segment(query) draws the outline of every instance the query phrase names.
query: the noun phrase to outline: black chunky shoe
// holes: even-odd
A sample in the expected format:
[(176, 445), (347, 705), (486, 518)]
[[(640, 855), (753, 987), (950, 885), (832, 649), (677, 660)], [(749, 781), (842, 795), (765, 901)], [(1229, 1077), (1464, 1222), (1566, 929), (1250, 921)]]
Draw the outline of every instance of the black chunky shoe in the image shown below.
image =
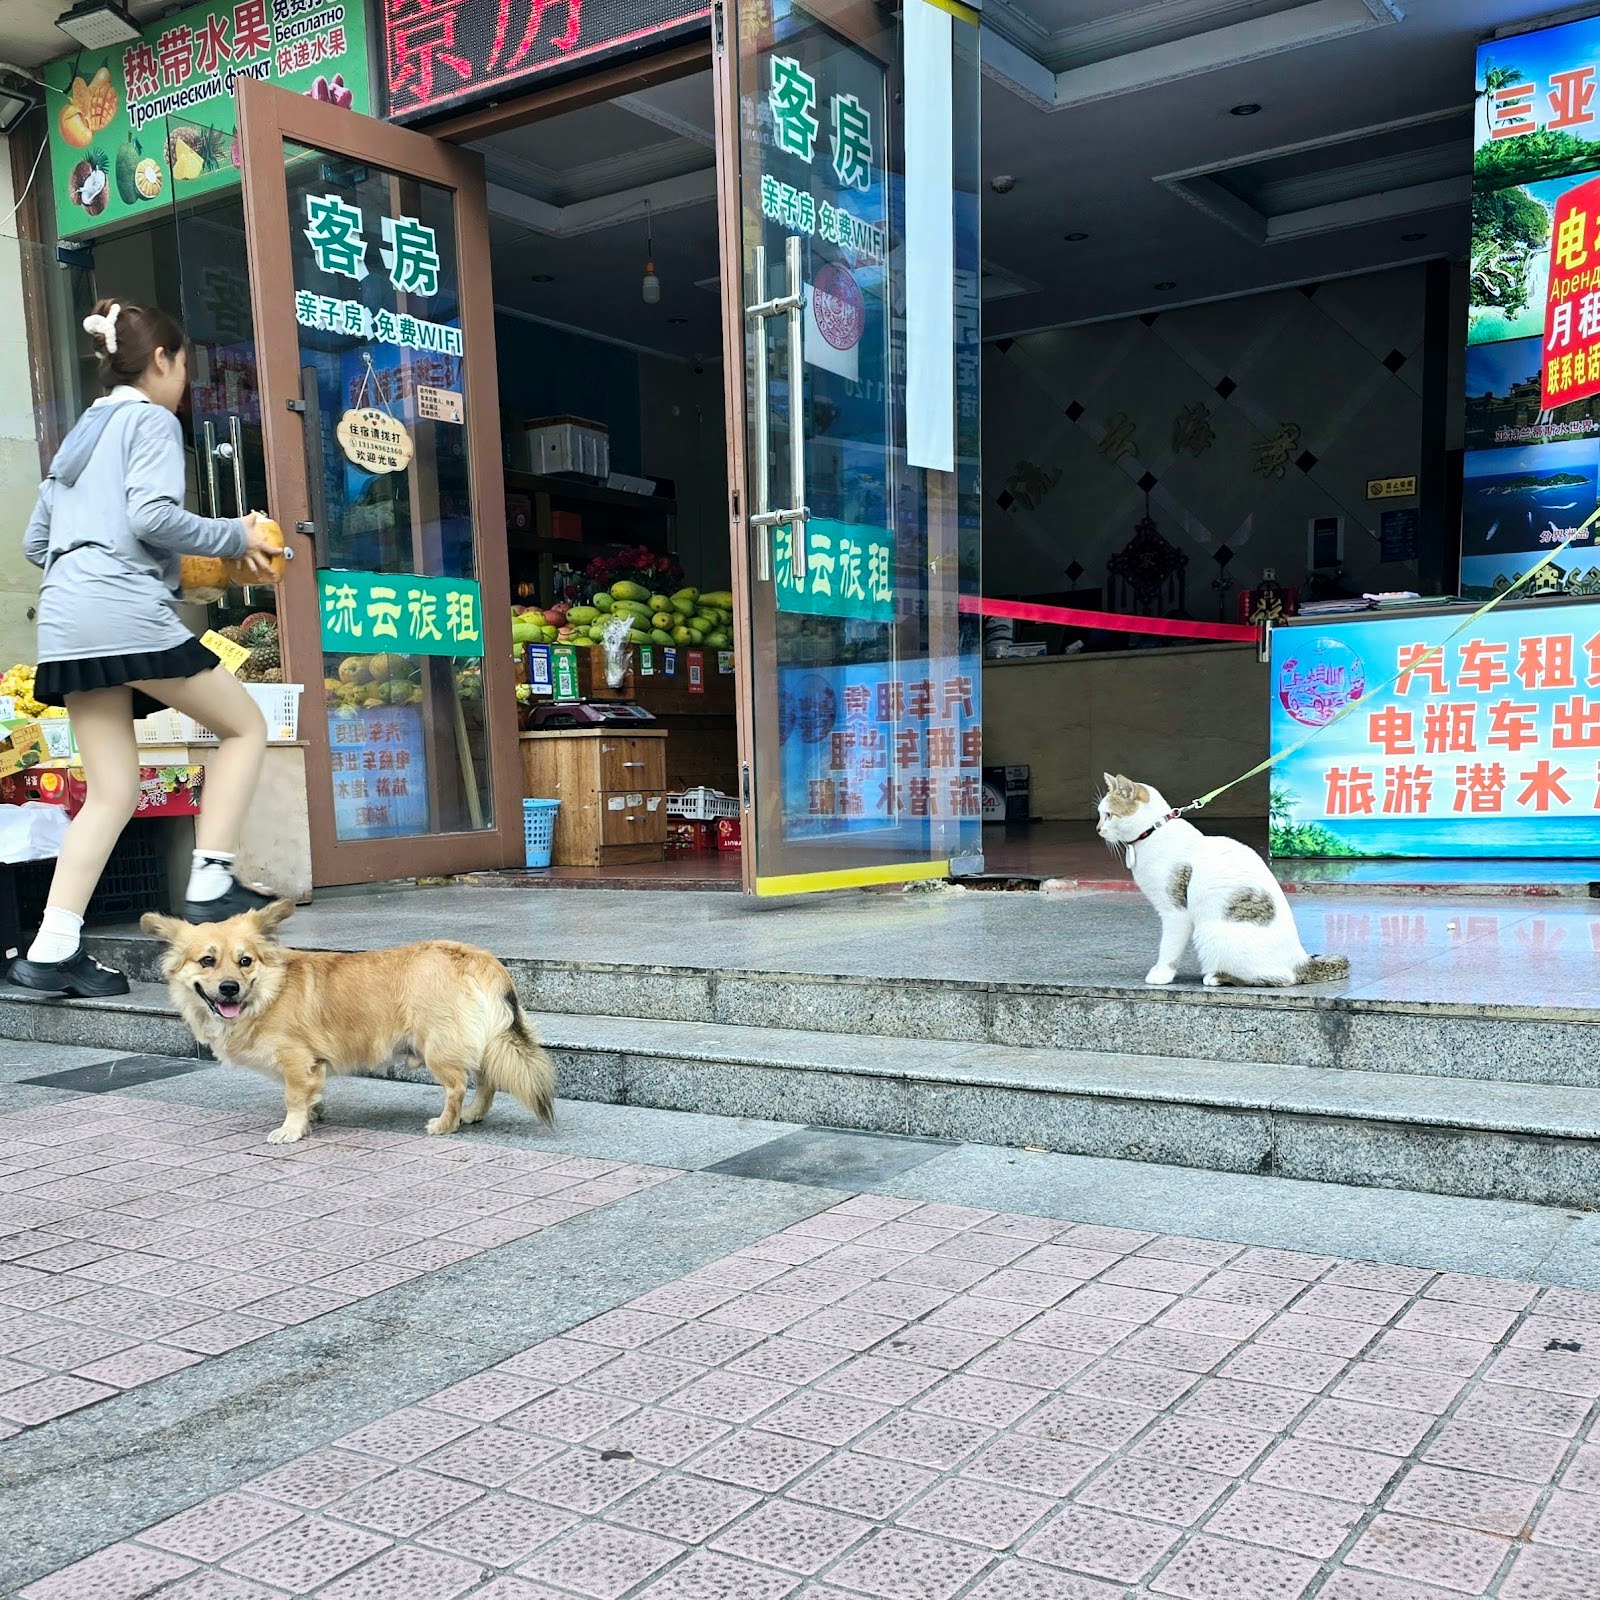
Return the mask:
[(95, 961), (80, 947), (71, 957), (59, 962), (33, 962), (22, 956), (13, 962), (6, 976), (11, 984), (37, 992), (80, 998), (103, 998), (129, 994), (129, 982), (125, 975)]
[(251, 911), (259, 911), (274, 903), (278, 896), (253, 889), (234, 879), (226, 892), (216, 899), (204, 901), (186, 900), (184, 914), (186, 920), (192, 924), (201, 925), (219, 923)]

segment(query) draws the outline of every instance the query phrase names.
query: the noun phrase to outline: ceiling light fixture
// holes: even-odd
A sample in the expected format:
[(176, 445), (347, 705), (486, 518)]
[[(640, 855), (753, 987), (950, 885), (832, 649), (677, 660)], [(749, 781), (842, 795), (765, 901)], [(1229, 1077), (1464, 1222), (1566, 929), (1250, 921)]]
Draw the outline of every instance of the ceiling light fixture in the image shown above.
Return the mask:
[(1178, 286), (1176, 280), (1164, 280), (1155, 283), (1153, 286), (1155, 290), (1163, 292), (1173, 290)]
[(56, 25), (84, 49), (98, 50), (139, 40), (142, 36), (139, 25), (122, 5), (113, 0), (82, 0), (56, 18)]
[(1008, 194), (1014, 189), (1016, 181), (1015, 176), (1008, 174), (998, 174), (990, 180), (990, 189), (997, 194)]
[(530, 282), (537, 284), (548, 284), (554, 281), (554, 275), (547, 273), (541, 272), (530, 275)]
[(1425, 231), (1412, 231), (1401, 234), (1400, 239), (1404, 242), (1417, 242), (1426, 239), (1428, 235)]
[(1232, 105), (1228, 110), (1229, 115), (1237, 117), (1247, 117), (1255, 115), (1261, 112), (1263, 108), (1261, 104), (1252, 102), (1246, 102)]
[(689, 318), (681, 316), (674, 316), (667, 319), (668, 324), (672, 326), (684, 326), (688, 324)]
[(1064, 241), (1074, 243), (1086, 241), (1090, 236), (1087, 232), (1079, 231), (1064, 234)]
[(644, 275), (641, 282), (641, 294), (643, 302), (647, 305), (657, 305), (661, 298), (661, 285), (654, 260), (653, 231), (649, 202), (647, 200), (646, 205), (647, 237), (647, 260)]

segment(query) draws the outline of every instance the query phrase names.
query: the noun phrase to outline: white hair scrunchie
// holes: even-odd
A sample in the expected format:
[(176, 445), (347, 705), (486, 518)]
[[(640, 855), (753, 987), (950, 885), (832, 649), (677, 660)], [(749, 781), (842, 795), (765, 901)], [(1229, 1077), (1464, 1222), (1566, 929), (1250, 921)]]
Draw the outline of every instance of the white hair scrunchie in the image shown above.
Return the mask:
[(105, 350), (110, 354), (116, 354), (117, 348), (116, 323), (122, 308), (120, 303), (113, 303), (108, 314), (91, 313), (83, 319), (82, 328), (92, 336), (98, 333), (102, 338)]

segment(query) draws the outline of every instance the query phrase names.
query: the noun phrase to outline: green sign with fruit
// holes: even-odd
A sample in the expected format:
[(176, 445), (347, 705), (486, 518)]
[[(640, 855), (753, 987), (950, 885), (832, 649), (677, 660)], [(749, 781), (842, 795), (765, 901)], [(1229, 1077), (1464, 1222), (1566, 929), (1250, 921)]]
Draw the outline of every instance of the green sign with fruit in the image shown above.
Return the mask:
[(60, 235), (79, 236), (150, 215), (163, 206), (226, 188), (238, 181), (241, 160), (233, 86), (243, 77), (258, 79), (365, 113), (371, 106), (365, 9), (359, 0), (215, 0), (151, 22), (139, 40), (101, 52), (82, 52), (42, 69), (51, 97), (50, 149)]

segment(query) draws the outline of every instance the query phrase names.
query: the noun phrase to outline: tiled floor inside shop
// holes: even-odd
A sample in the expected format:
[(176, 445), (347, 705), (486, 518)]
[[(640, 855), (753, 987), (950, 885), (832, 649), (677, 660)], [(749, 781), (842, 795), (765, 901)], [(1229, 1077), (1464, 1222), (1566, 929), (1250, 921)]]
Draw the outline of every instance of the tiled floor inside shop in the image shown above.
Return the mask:
[(433, 1092), (380, 1081), (334, 1084), (330, 1123), (287, 1151), (264, 1144), (276, 1110), (271, 1084), (213, 1067), (119, 1094), (76, 1096), (25, 1081), (89, 1053), (14, 1046), (4, 1085), (1, 1312), (12, 1436), (0, 1443), (0, 1588), (36, 1600), (455, 1600), (1104, 1600), (1147, 1594), (1203, 1600), (1595, 1600), (1600, 1584), (1600, 1250), (1582, 1213), (1164, 1169), (614, 1107), (569, 1106), (566, 1131), (549, 1136), (512, 1111), (465, 1136), (432, 1140), (411, 1132)]

